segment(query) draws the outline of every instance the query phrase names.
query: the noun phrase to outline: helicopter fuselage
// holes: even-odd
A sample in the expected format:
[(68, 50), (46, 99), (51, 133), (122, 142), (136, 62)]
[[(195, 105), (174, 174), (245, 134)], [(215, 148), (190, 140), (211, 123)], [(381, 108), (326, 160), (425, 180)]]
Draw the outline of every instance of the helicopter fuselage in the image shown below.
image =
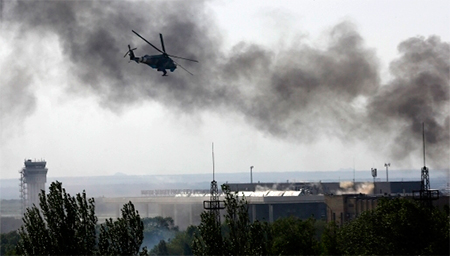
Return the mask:
[(159, 70), (157, 71), (162, 71), (167, 69), (171, 71), (172, 72), (176, 69), (176, 65), (175, 64), (171, 58), (166, 56), (163, 54), (159, 55), (145, 55), (141, 57), (138, 58), (140, 63), (144, 63), (155, 69)]
[(128, 45), (128, 52), (123, 56), (125, 57), (128, 53), (130, 60), (134, 61), (138, 63), (144, 63), (148, 65), (152, 68), (163, 72), (163, 76), (167, 76), (167, 71), (165, 70), (169, 70), (172, 72), (179, 66), (187, 72), (192, 75), (194, 75), (179, 64), (172, 60), (170, 57), (182, 59), (194, 62), (198, 62), (197, 60), (189, 59), (173, 55), (166, 53), (162, 34), (160, 34), (160, 37), (162, 50), (161, 50), (152, 44), (144, 38), (139, 34), (133, 30), (131, 31), (151, 46), (162, 54), (156, 55), (145, 55), (141, 57), (136, 57), (133, 51), (137, 49), (136, 47), (132, 49), (130, 45)]

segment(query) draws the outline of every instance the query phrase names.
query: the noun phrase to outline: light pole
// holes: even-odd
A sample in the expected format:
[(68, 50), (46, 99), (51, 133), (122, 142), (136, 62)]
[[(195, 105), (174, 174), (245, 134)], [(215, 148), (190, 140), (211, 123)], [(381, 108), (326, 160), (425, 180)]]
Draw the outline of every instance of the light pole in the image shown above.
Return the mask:
[(375, 183), (375, 179), (377, 175), (377, 169), (375, 168), (371, 168), (371, 170), (374, 182), (373, 180), (374, 184)]
[(385, 163), (384, 165), (386, 168), (386, 180), (388, 183), (388, 168), (390, 165), (390, 163)]
[(252, 180), (252, 170), (254, 167), (255, 166), (250, 166), (250, 171), (251, 185), (253, 183)]

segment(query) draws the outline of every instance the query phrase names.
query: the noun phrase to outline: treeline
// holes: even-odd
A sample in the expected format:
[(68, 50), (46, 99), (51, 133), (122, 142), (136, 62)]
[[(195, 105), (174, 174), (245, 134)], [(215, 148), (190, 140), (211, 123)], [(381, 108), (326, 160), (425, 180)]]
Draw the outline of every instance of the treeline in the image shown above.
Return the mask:
[(135, 210), (134, 205), (130, 202), (124, 205), (121, 211), (121, 216), (117, 220), (107, 219), (105, 223), (99, 225), (95, 212), (95, 203), (93, 198), (87, 198), (85, 192), (72, 196), (65, 191), (60, 182), (55, 182), (50, 185), (49, 193), (40, 195), (39, 208), (35, 207), (28, 208), (22, 219), (23, 224), (19, 230), (1, 234), (0, 255), (126, 255), (147, 254), (147, 245), (152, 247), (162, 240), (168, 240), (173, 237), (179, 232), (172, 218), (155, 217), (141, 219), (139, 213)]
[[(143, 239), (143, 224), (138, 213), (131, 202), (125, 204), (121, 210), (121, 216), (116, 220), (109, 219), (103, 224), (97, 225), (98, 220), (95, 214), (95, 203), (93, 198), (87, 198), (85, 192), (72, 196), (65, 191), (60, 182), (54, 182), (50, 185), (48, 195), (44, 193), (40, 194), (39, 208), (35, 206), (28, 208), (23, 217), (23, 224), (17, 232), (11, 232), (2, 237), (1, 254), (38, 255), (128, 255), (147, 254), (146, 248), (140, 249)], [(10, 245), (13, 241), (18, 241), (15, 246)]]
[[(116, 220), (109, 219), (101, 225), (97, 224), (94, 199), (87, 199), (84, 192), (73, 197), (66, 193), (61, 183), (56, 182), (51, 184), (48, 195), (42, 194), (40, 200), (40, 209), (35, 207), (28, 209), (23, 218), (24, 225), (17, 231), (1, 235), (1, 255), (28, 255), (32, 254), (61, 255), (224, 255), (449, 255), (450, 214), (448, 206), (443, 210), (426, 207), (416, 202), (398, 198), (393, 199), (385, 198), (380, 200), (377, 208), (372, 211), (366, 211), (357, 218), (340, 228), (334, 223), (327, 223), (313, 219), (303, 220), (294, 217), (282, 218), (270, 223), (257, 221), (250, 222), (246, 200), (222, 185), (225, 196), (225, 213), (220, 224), (212, 212), (205, 211), (201, 215), (201, 223), (197, 226), (191, 226), (180, 232), (171, 219), (162, 217), (141, 219), (131, 202), (123, 206), (121, 217)], [(149, 251), (143, 244), (153, 247)]]
[[(448, 205), (443, 211), (436, 208), (431, 209), (414, 201), (398, 198), (381, 198), (377, 208), (372, 211), (366, 211), (357, 218), (340, 228), (333, 222), (327, 224), (313, 219), (303, 220), (294, 217), (282, 218), (272, 223), (262, 222), (250, 222), (245, 199), (239, 197), (223, 186), (222, 188), (226, 195), (225, 203), (226, 211), (224, 223), (218, 224), (214, 215), (208, 212), (202, 213), (200, 225), (178, 234), (174, 239), (167, 243), (163, 241), (150, 252), (155, 255), (290, 255), (449, 255), (449, 236), (450, 230), (449, 225), (450, 217)], [(192, 246), (187, 250), (187, 244)]]

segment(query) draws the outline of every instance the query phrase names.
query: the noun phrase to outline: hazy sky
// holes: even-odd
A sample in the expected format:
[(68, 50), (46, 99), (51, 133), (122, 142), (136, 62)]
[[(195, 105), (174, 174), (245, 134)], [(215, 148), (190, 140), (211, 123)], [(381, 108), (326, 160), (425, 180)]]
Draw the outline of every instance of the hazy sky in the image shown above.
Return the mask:
[[(422, 165), (422, 122), (426, 123), (427, 143), (427, 166), (433, 169), (449, 168), (449, 134), (450, 1), (438, 1), (199, 1), (5, 1), (1, 2), (0, 65), (0, 116), (1, 120), (0, 163), (1, 178), (16, 178), (25, 158), (44, 159), (48, 162), (49, 176), (79, 176), (124, 174), (179, 174), (212, 172), (211, 143), (215, 142), (216, 172), (246, 172), (253, 164), (255, 172), (335, 170), (354, 167), (359, 170), (383, 169), (385, 162), (391, 162), (391, 169), (420, 169)], [(179, 68), (167, 77), (143, 64), (130, 63), (123, 57), (129, 44), (137, 48), (136, 56), (158, 53), (131, 32), (132, 28), (155, 45), (160, 46), (158, 33), (163, 33), (167, 52), (175, 55), (198, 59), (199, 63), (179, 61), (194, 77)]]

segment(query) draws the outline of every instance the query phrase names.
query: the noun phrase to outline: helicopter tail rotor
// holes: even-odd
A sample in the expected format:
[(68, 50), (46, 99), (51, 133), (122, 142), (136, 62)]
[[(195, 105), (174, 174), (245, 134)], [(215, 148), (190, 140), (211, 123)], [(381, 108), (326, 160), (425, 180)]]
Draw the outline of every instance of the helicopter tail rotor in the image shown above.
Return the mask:
[(133, 60), (137, 62), (136, 58), (133, 51), (137, 49), (138, 48), (133, 48), (132, 50), (129, 44), (128, 47), (129, 50), (125, 53), (124, 58), (128, 55), (129, 55), (131, 61), (132, 60)]

